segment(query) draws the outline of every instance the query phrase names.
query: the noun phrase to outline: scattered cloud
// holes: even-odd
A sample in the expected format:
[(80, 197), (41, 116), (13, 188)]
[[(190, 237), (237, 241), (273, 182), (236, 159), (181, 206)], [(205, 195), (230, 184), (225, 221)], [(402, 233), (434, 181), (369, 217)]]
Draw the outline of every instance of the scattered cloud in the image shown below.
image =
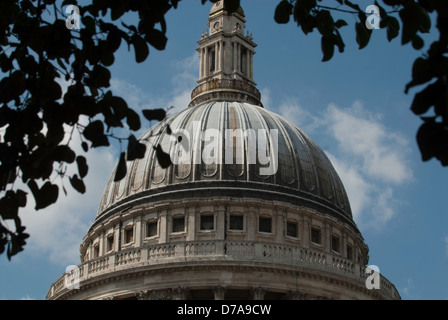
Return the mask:
[(297, 98), (285, 98), (279, 106), (277, 110), (279, 114), (300, 127), (304, 132), (309, 133), (314, 132), (318, 128), (323, 125), (322, 118), (314, 115), (310, 112), (304, 108), (302, 106)]
[(315, 115), (304, 109), (297, 99), (286, 98), (279, 105), (277, 112), (303, 129), (306, 133), (330, 142), (332, 146), (331, 152), (325, 149), (326, 153), (342, 180), (349, 197), (355, 221), (361, 226), (380, 227), (392, 219), (395, 214), (398, 203), (394, 196), (394, 189), (413, 180), (413, 173), (409, 163), (406, 159), (410, 151), (407, 140), (398, 133), (392, 131), (385, 126), (383, 115), (368, 112), (359, 101), (355, 101), (351, 107), (342, 108), (330, 103), (321, 115)]
[(406, 285), (405, 287), (400, 290), (402, 297), (408, 299), (417, 299), (414, 292), (415, 292), (415, 284), (413, 279), (411, 278), (407, 280)]
[(355, 102), (352, 107), (344, 109), (339, 108), (333, 104), (328, 106), (324, 119), (329, 129), (331, 134), (336, 140), (340, 149), (349, 156), (355, 157), (360, 163), (364, 172), (371, 178), (376, 178), (382, 181), (394, 184), (400, 184), (410, 180), (412, 177), (412, 172), (409, 167), (405, 156), (408, 152), (407, 148), (408, 143), (406, 139), (398, 134), (386, 129), (382, 122), (382, 115), (373, 115), (365, 110), (359, 102)]

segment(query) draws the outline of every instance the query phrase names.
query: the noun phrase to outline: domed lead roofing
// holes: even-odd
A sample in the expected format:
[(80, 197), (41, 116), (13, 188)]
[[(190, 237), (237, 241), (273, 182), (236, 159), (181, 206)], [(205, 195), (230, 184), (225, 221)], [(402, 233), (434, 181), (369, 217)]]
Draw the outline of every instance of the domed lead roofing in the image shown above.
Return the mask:
[[(211, 9), (209, 19), (210, 31), (199, 41), (200, 75), (197, 88), (193, 90), (191, 103), (187, 109), (173, 115), (146, 132), (141, 139), (147, 145), (145, 157), (128, 163), (128, 175), (120, 182), (113, 182), (113, 174), (106, 188), (99, 207), (96, 222), (107, 216), (121, 211), (138, 202), (177, 199), (192, 199), (198, 194), (227, 197), (248, 197), (290, 202), (297, 206), (305, 206), (337, 217), (355, 227), (347, 195), (340, 179), (330, 162), (319, 146), (296, 126), (278, 115), (262, 108), (260, 95), (253, 81), (253, 58), (255, 45), (251, 35), (244, 36), (245, 22), (242, 8), (230, 16), (223, 8), (223, 2), (218, 1)], [(169, 154), (174, 164), (164, 170), (159, 164), (153, 147), (159, 145)], [(239, 130), (246, 134), (230, 138), (226, 135), (228, 130)], [(203, 139), (202, 135), (210, 130), (221, 133), (214, 138)], [(204, 159), (203, 154), (209, 154), (214, 160)], [(210, 152), (210, 141), (214, 142), (214, 148)], [(276, 139), (272, 139), (271, 132), (276, 132)], [(270, 168), (274, 168), (270, 175), (265, 173)], [(259, 149), (263, 138), (266, 143)], [(168, 125), (173, 134), (167, 133)]]
[[(128, 175), (121, 182), (113, 182), (114, 173), (108, 183), (100, 204), (97, 218), (117, 206), (151, 193), (152, 195), (168, 191), (191, 191), (195, 189), (210, 188), (241, 190), (255, 189), (274, 200), (281, 196), (292, 198), (316, 205), (331, 208), (338, 216), (347, 218), (351, 221), (352, 217), (349, 203), (345, 190), (339, 177), (327, 157), (317, 144), (295, 125), (276, 114), (252, 104), (233, 102), (211, 102), (192, 107), (173, 115), (146, 132), (140, 140), (145, 141), (147, 149), (145, 157), (128, 163)], [(225, 136), (226, 129), (240, 129), (244, 132), (259, 131), (269, 132), (273, 129), (278, 130), (278, 168), (274, 175), (260, 175), (260, 169), (269, 167), (275, 160), (271, 154), (265, 153), (270, 156), (269, 163), (259, 161), (260, 150), (256, 150), (247, 136), (240, 135), (232, 140)], [(201, 135), (210, 128), (223, 133), (218, 137), (216, 161), (207, 164), (203, 157), (208, 144)], [(170, 155), (172, 160), (178, 163), (164, 170), (158, 163), (153, 146), (159, 145)], [(236, 159), (240, 154), (242, 161), (226, 161), (226, 151)], [(266, 150), (274, 151), (272, 141), (267, 140)], [(188, 151), (188, 155), (178, 153), (184, 150)], [(173, 133), (168, 135), (167, 124)], [(183, 161), (176, 161), (175, 154), (179, 157)], [(181, 149), (180, 143), (187, 147)]]

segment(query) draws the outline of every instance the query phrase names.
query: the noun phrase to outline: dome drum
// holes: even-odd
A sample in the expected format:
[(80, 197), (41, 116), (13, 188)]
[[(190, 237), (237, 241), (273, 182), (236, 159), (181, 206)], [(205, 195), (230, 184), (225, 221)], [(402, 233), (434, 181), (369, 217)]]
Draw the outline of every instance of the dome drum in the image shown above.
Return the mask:
[[(167, 294), (170, 299), (184, 299), (215, 298), (212, 288), (225, 288), (222, 298), (231, 299), (246, 297), (253, 298), (253, 289), (263, 289), (260, 298), (293, 299), (290, 293), (301, 292), (300, 299), (327, 299), (331, 297), (341, 299), (370, 299), (400, 297), (388, 280), (381, 276), (381, 290), (367, 290), (364, 285), (368, 249), (359, 233), (355, 232), (351, 226), (317, 211), (280, 202), (273, 204), (266, 200), (249, 199), (243, 202), (239, 199), (216, 197), (203, 193), (203, 199), (162, 201), (149, 206), (134, 206), (127, 211), (109, 217), (88, 232), (81, 247), (82, 263), (78, 267), (80, 285), (78, 290), (71, 290), (64, 275), (51, 287), (47, 299), (60, 299), (163, 299), (162, 294)], [(312, 235), (313, 228), (321, 230), (321, 240), (314, 239)], [(174, 223), (182, 217), (183, 229), (174, 229)], [(202, 217), (213, 217), (211, 224), (204, 224)], [(240, 225), (232, 221), (232, 217), (242, 217)], [(341, 245), (336, 248), (332, 242), (335, 236)], [(268, 229), (261, 222), (270, 218)], [(181, 289), (186, 294), (179, 296), (174, 293)], [(296, 226), (296, 233), (291, 232), (291, 225)], [(133, 235), (128, 238), (129, 230)]]

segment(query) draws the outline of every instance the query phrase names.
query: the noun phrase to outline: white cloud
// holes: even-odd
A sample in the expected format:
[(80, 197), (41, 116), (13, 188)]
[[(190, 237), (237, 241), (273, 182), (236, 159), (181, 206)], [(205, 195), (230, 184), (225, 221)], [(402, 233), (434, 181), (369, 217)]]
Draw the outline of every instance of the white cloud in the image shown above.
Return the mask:
[(388, 183), (399, 184), (406, 182), (412, 179), (412, 173), (406, 160), (406, 154), (408, 153), (407, 140), (395, 133), (388, 130), (381, 122), (381, 116), (374, 116), (366, 111), (357, 101), (351, 108), (341, 109), (333, 105), (328, 106), (324, 117), (333, 137), (337, 140), (340, 149), (344, 151), (348, 156), (353, 156), (361, 161), (363, 171), (371, 177)]
[(321, 115), (317, 116), (302, 108), (297, 99), (286, 98), (279, 104), (278, 113), (296, 124), (312, 137), (318, 137), (334, 146), (331, 151), (325, 150), (329, 158), (342, 180), (350, 200), (354, 218), (358, 225), (379, 228), (392, 219), (396, 212), (398, 202), (394, 196), (394, 189), (413, 179), (413, 173), (406, 158), (409, 152), (408, 141), (400, 135), (387, 128), (384, 124), (384, 117), (380, 114), (373, 114), (365, 109), (360, 102), (356, 102), (350, 107), (343, 109), (331, 103)]
[(414, 280), (411, 278), (407, 280), (406, 287), (402, 288), (400, 291), (404, 298), (411, 299), (416, 299), (414, 292), (415, 291), (415, 287)]
[(340, 175), (349, 196), (355, 219), (358, 224), (378, 228), (384, 225), (394, 217), (399, 204), (394, 195), (394, 189), (412, 180), (413, 172), (406, 158), (409, 153), (408, 142), (405, 138), (385, 127), (382, 115), (375, 115), (365, 110), (359, 102), (355, 102), (351, 107), (343, 109), (333, 105), (329, 105), (324, 116), (324, 122), (329, 134), (337, 143), (337, 155), (333, 156), (332, 162)]
[(345, 188), (350, 200), (351, 207), (355, 221), (361, 221), (363, 212), (372, 204), (372, 194), (373, 186), (369, 183), (358, 169), (352, 166), (351, 166), (337, 158), (333, 155), (327, 152), (328, 157), (343, 181)]
[(265, 109), (271, 109), (271, 93), (270, 89), (265, 87), (260, 89), (261, 97), (261, 101)]
[(297, 125), (303, 130), (308, 133), (313, 131), (322, 125), (322, 119), (314, 115), (306, 109), (302, 107), (298, 99), (294, 98), (285, 98), (279, 106), (277, 110), (279, 114)]

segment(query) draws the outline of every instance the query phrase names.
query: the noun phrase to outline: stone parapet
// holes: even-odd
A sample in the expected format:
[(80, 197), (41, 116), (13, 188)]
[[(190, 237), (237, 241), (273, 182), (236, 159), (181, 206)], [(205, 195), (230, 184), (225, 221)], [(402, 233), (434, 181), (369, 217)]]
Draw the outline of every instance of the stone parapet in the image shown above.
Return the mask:
[[(225, 266), (234, 265), (243, 266), (247, 264), (261, 266), (272, 269), (285, 269), (285, 267), (292, 272), (296, 271), (320, 274), (326, 274), (328, 278), (334, 276), (340, 279), (345, 279), (349, 282), (357, 283), (359, 287), (364, 287), (368, 275), (365, 271), (366, 267), (352, 261), (313, 249), (306, 249), (296, 246), (248, 241), (207, 240), (164, 244), (158, 245), (147, 245), (137, 249), (133, 248), (127, 249), (120, 252), (115, 252), (99, 258), (88, 261), (78, 266), (79, 272), (79, 289), (74, 289), (67, 279), (71, 277), (68, 272), (52, 284), (47, 295), (47, 299), (60, 299), (73, 290), (81, 290), (84, 284), (97, 280), (104, 281), (118, 277), (123, 271), (130, 276), (134, 271), (150, 270), (153, 274), (156, 270), (163, 271), (167, 266), (180, 265), (185, 267), (194, 266), (201, 262), (217, 266), (221, 265)], [(400, 299), (399, 294), (394, 285), (381, 275), (379, 289), (372, 289), (384, 299)]]

